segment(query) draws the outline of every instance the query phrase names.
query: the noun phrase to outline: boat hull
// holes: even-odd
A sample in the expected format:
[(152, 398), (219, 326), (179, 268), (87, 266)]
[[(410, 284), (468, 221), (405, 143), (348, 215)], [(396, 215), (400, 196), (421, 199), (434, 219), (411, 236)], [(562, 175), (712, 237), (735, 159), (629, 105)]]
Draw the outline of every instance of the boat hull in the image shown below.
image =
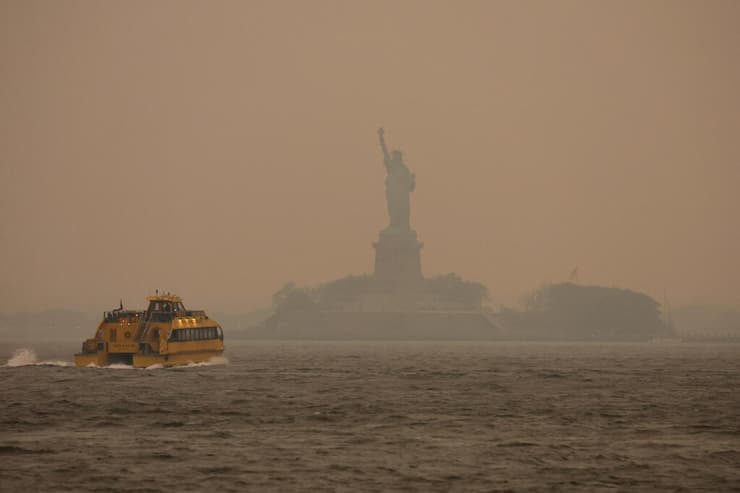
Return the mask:
[(75, 364), (77, 367), (100, 366), (107, 366), (107, 355), (103, 353), (79, 353), (75, 355)]
[(130, 355), (130, 358), (125, 359), (109, 353), (95, 353), (89, 354), (81, 353), (75, 354), (75, 365), (78, 367), (87, 367), (91, 366), (100, 367), (104, 367), (113, 364), (119, 364), (130, 365), (136, 368), (145, 368), (157, 365), (168, 367), (179, 365), (185, 365), (195, 363), (205, 363), (215, 358), (223, 355), (223, 350), (219, 350), (209, 349), (162, 355), (154, 354), (147, 355), (139, 354)]
[(214, 350), (203, 350), (161, 355), (142, 355), (136, 354), (133, 358), (133, 366), (137, 368), (144, 368), (156, 365), (161, 365), (165, 367), (169, 367), (179, 365), (185, 365), (193, 363), (204, 363), (208, 362), (214, 358), (219, 357), (223, 355), (223, 350)]

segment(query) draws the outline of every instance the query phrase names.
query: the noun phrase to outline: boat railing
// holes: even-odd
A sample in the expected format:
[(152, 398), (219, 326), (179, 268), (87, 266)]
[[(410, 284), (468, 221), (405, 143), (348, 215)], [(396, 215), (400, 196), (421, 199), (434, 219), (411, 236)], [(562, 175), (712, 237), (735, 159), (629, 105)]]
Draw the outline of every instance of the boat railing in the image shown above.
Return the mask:
[(135, 321), (140, 315), (141, 317), (141, 312), (132, 311), (126, 310), (127, 311), (116, 310), (112, 310), (114, 311), (104, 312), (104, 321), (108, 323), (123, 320), (127, 320), (131, 322)]
[(159, 311), (151, 312), (149, 316), (149, 321), (154, 322), (168, 322), (172, 321), (175, 317), (195, 317), (208, 318), (203, 310), (187, 310), (183, 311), (174, 312), (164, 311)]

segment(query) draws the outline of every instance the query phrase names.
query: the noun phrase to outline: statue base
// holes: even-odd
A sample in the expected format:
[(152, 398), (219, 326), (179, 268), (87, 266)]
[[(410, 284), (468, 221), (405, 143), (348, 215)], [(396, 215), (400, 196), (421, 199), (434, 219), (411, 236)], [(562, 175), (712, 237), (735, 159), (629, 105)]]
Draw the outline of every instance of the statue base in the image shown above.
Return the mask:
[(372, 244), (375, 249), (375, 263), (374, 276), (376, 280), (389, 288), (393, 288), (405, 286), (409, 287), (423, 279), (420, 254), (423, 244), (417, 240), (416, 232), (412, 230), (401, 230), (385, 229), (380, 232), (378, 241)]

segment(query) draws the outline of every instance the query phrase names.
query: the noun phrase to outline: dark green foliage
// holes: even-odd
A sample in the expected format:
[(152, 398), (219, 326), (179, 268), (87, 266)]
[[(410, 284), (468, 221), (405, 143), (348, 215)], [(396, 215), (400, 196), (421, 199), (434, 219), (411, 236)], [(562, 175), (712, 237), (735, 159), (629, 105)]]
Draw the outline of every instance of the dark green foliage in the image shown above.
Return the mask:
[(488, 290), (484, 285), (478, 282), (464, 280), (456, 274), (452, 273), (419, 281), (420, 283), (404, 288), (410, 290), (405, 293), (397, 293), (393, 291), (387, 291), (388, 287), (370, 275), (350, 275), (321, 285), (315, 288), (301, 288), (292, 283), (287, 283), (273, 295), (273, 308), (277, 311), (313, 310), (319, 307), (323, 309), (360, 302), (365, 295), (376, 294), (411, 294), (430, 296), (440, 304), (457, 309), (468, 310), (480, 309), (484, 301), (488, 299)]
[(351, 302), (357, 300), (363, 295), (373, 291), (373, 278), (366, 274), (364, 275), (351, 275), (323, 284), (317, 289), (318, 293), (318, 298), (322, 305), (330, 306), (343, 303)]
[(518, 319), (518, 325), (525, 330), (547, 338), (613, 340), (643, 340), (658, 336), (667, 336), (669, 331), (660, 319), (659, 305), (656, 301), (644, 294), (625, 289), (578, 285), (573, 283), (549, 284), (536, 291), (525, 300), (525, 311)]
[(489, 298), (488, 291), (485, 285), (481, 283), (473, 281), (467, 281), (463, 279), (455, 273), (449, 273), (424, 280), (424, 291), (437, 297), (442, 303), (452, 303), (457, 304), (466, 309), (476, 309), (481, 308), (483, 302)]
[(313, 299), (311, 290), (307, 288), (297, 288), (293, 282), (286, 284), (272, 296), (272, 301), (275, 312), (290, 311), (311, 311), (316, 309), (316, 304)]

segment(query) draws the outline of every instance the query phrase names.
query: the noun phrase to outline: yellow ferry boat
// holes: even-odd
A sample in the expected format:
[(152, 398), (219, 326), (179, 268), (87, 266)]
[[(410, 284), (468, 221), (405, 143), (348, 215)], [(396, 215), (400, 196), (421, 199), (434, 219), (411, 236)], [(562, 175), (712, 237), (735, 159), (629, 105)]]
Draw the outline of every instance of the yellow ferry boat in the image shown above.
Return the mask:
[(124, 310), (122, 302), (118, 308), (105, 313), (93, 337), (86, 340), (82, 345), (82, 352), (75, 354), (75, 363), (77, 367), (94, 366), (106, 366), (112, 364), (124, 364), (136, 367), (148, 367), (154, 365), (171, 366), (181, 364), (204, 362), (223, 354), (224, 349), (222, 328), (216, 320), (209, 318), (203, 310), (186, 310), (180, 297), (168, 294), (158, 295), (147, 297), (149, 304), (145, 311)]

